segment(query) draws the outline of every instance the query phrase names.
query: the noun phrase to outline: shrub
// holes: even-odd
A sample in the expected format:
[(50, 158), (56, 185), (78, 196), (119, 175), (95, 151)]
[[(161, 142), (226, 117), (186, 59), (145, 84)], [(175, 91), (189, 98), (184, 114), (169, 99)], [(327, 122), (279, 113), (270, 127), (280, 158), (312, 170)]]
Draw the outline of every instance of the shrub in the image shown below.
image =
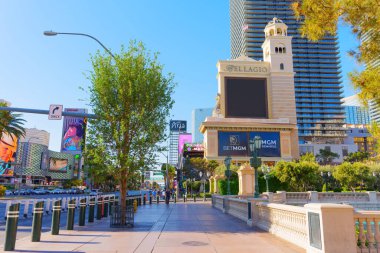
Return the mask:
[[(223, 195), (227, 195), (227, 180), (219, 180), (218, 182), (218, 186), (220, 194)], [(231, 195), (237, 195), (239, 191), (239, 184), (237, 180), (230, 180), (230, 185)]]
[(0, 197), (4, 196), (5, 194), (5, 192), (7, 188), (3, 186), (0, 185)]

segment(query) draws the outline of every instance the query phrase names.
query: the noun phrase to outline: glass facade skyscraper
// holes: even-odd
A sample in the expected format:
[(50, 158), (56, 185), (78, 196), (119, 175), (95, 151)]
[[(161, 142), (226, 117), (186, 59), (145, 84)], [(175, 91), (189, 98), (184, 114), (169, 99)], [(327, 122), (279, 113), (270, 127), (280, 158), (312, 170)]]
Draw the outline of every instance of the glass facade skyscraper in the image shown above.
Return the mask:
[(201, 108), (199, 109), (194, 109), (192, 112), (192, 124), (193, 142), (196, 143), (203, 143), (203, 135), (200, 131), (199, 129), (202, 123), (203, 122), (204, 122), (206, 117), (212, 116), (213, 110), (213, 108)]
[(236, 58), (243, 54), (256, 60), (263, 60), (263, 52), (261, 46), (265, 39), (263, 31), (267, 23), (275, 17), (281, 19), (288, 27), (288, 35), (293, 37), (292, 41), (294, 70), (296, 74), (294, 79), (295, 87), (297, 122), (300, 143), (342, 143), (345, 134), (344, 123), (345, 113), (341, 104), (342, 92), (337, 37), (329, 36), (317, 42), (311, 42), (299, 35), (300, 22), (296, 20), (290, 6), (293, 0), (230, 0), (231, 57)]

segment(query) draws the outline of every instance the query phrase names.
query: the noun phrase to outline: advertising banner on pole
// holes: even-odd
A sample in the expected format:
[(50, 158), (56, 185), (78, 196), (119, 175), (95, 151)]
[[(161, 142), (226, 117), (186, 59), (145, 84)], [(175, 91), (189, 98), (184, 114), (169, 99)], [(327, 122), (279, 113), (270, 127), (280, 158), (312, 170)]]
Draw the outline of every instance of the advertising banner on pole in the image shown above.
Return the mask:
[[(82, 152), (82, 148), (84, 144), (85, 139), (85, 135), (87, 120), (86, 118), (72, 117), (66, 116), (64, 117), (63, 126), (62, 141), (61, 148), (61, 152), (77, 154)], [(64, 112), (71, 112), (86, 113), (85, 109), (70, 108), (66, 108)]]
[(17, 137), (6, 134), (2, 134), (0, 140), (0, 176), (4, 176), (9, 177), (13, 176), (13, 169), (10, 164), (14, 162), (15, 162), (16, 153), (17, 149), (17, 140), (18, 142)]

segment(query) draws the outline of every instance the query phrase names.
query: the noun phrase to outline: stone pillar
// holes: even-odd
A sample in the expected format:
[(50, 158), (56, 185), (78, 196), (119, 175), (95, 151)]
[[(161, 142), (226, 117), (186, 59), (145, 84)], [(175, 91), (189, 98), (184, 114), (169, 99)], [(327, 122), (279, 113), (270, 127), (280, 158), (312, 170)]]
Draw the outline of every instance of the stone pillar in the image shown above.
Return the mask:
[(239, 195), (253, 195), (255, 186), (254, 175), (254, 170), (247, 164), (243, 164), (238, 171), (239, 183)]
[(372, 203), (377, 203), (377, 195), (375, 191), (370, 191), (366, 193), (369, 195), (369, 202)]
[(317, 203), (319, 202), (318, 197), (318, 192), (316, 191), (308, 191), (310, 199), (310, 202), (313, 203)]
[(307, 210), (307, 215), (306, 219), (307, 223), (308, 238), (307, 253), (357, 253), (355, 235), (354, 210), (352, 206), (339, 204), (317, 203), (312, 203), (304, 206)]

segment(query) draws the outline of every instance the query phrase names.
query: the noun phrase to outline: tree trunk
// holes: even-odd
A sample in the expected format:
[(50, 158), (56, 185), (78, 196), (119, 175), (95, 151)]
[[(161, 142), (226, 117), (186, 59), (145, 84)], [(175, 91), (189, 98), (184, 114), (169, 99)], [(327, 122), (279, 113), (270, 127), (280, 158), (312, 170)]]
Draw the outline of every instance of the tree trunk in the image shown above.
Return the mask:
[(119, 188), (120, 194), (120, 199), (121, 217), (121, 225), (125, 225), (126, 221), (125, 216), (126, 218), (126, 201), (127, 183), (127, 179), (125, 176), (120, 179), (120, 190)]

